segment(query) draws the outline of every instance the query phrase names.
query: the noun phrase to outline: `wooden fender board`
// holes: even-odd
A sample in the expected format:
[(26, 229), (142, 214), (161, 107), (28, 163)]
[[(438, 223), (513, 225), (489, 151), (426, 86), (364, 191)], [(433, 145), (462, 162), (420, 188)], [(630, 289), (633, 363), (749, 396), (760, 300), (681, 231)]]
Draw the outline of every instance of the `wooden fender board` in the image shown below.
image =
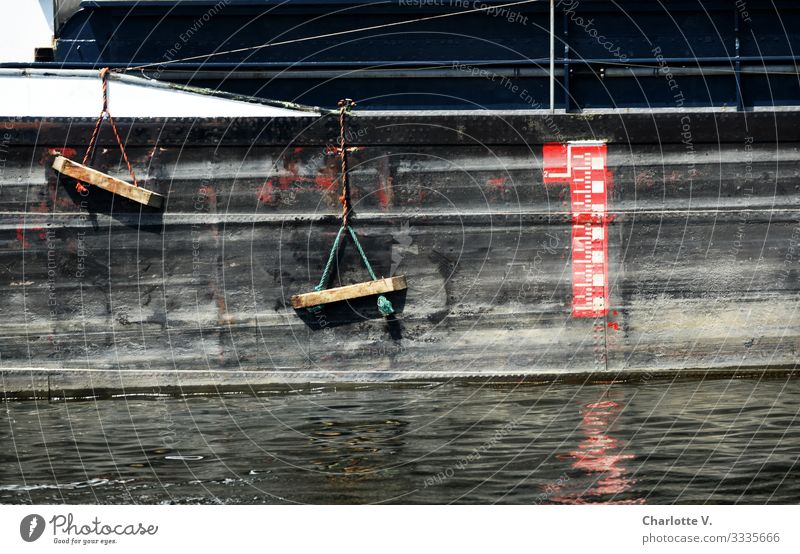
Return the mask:
[(406, 280), (404, 275), (386, 278), (314, 292), (295, 295), (291, 296), (292, 306), (296, 309), (313, 307), (319, 305), (367, 296), (381, 294), (394, 291), (403, 290), (407, 288)]
[(92, 184), (112, 193), (151, 207), (159, 208), (163, 207), (164, 197), (157, 193), (130, 184), (126, 182), (68, 159), (62, 156), (57, 156), (54, 160), (52, 167), (60, 173), (73, 178), (81, 182)]

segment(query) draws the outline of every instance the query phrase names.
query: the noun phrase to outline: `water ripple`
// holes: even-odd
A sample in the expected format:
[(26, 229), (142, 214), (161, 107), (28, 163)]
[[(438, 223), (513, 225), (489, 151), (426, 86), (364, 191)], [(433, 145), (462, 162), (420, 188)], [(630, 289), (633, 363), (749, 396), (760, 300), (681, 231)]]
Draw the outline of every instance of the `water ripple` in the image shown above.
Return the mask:
[(449, 385), (434, 387), (350, 390), (324, 389), (262, 396), (125, 398), (107, 401), (54, 402), (8, 402), (0, 431), (0, 503), (262, 503), (285, 502), (356, 503), (395, 501), (407, 503), (718, 503), (796, 503), (800, 498), (798, 381), (777, 379), (581, 386), (561, 385), (498, 387)]

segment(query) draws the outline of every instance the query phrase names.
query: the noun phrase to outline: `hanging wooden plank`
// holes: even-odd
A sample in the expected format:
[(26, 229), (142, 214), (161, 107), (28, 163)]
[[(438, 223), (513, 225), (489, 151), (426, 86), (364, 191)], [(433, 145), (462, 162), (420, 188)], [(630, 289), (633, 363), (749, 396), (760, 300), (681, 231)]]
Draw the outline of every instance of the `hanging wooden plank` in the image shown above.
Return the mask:
[(328, 289), (321, 291), (294, 295), (291, 297), (292, 305), (295, 309), (306, 308), (334, 302), (407, 289), (405, 275), (400, 275), (361, 283)]
[(92, 184), (112, 193), (151, 207), (159, 208), (163, 207), (164, 197), (157, 193), (131, 184), (61, 156), (56, 156), (52, 166), (58, 172), (73, 178), (81, 182)]

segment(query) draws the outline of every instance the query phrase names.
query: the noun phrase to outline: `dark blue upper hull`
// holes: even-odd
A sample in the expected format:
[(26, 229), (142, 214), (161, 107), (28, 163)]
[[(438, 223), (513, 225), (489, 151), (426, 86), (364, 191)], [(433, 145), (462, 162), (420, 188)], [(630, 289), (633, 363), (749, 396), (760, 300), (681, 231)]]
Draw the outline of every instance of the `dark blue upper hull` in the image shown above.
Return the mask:
[[(150, 65), (142, 71), (158, 78), (232, 92), (331, 107), (342, 97), (357, 98), (361, 109), (426, 108), (549, 108), (550, 21), (548, 1), (507, 6), (511, 2), (442, 0), (368, 2), (364, 1), (248, 1), (138, 2), (97, 0), (82, 2), (81, 8), (60, 30), (53, 62), (60, 67), (131, 67)], [(556, 0), (555, 107), (561, 109), (645, 107), (738, 107), (800, 104), (800, 80), (796, 71), (794, 54), (800, 46), (800, 6), (797, 2), (725, 0), (630, 1)], [(368, 27), (372, 30), (182, 61), (178, 60), (269, 43), (289, 41)], [(454, 16), (378, 28), (374, 27), (450, 13)]]

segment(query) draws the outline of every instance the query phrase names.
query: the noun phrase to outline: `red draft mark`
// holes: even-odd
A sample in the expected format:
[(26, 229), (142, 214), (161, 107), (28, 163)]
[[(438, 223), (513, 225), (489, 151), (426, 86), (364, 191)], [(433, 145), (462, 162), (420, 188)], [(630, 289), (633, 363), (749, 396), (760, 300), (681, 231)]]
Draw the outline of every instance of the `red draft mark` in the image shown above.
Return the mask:
[(600, 142), (581, 142), (563, 144), (551, 143), (543, 146), (544, 172), (544, 184), (568, 183), (570, 187), (572, 222), (572, 251), (573, 317), (597, 318), (608, 314), (609, 296), (608, 280), (607, 193), (612, 178), (607, 168), (607, 145)]

